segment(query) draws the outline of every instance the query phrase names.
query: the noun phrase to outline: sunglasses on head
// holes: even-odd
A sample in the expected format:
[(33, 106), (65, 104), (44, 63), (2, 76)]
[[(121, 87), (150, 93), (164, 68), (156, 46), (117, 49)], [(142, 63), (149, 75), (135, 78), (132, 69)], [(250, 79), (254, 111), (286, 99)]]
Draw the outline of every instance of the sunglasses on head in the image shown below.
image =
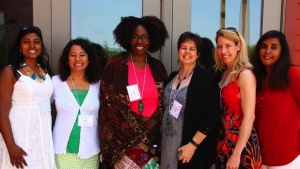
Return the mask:
[(22, 29), (20, 30), (24, 31), (28, 31), (33, 30), (39, 32), (41, 32), (40, 28), (39, 28), (35, 26), (24, 26), (20, 28)]
[(215, 33), (217, 34), (222, 30), (229, 30), (236, 33), (239, 38), (239, 35), (237, 29), (233, 27), (228, 27), (226, 28), (221, 28)]

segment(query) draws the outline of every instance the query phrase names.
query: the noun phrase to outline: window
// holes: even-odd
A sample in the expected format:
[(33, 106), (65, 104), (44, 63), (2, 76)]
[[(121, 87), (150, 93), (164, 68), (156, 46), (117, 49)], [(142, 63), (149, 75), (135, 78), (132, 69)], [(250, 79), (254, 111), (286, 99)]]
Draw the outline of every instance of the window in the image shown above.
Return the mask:
[[(260, 0), (224, 0), (216, 0), (212, 1), (202, 0), (191, 0), (191, 31), (197, 33), (202, 37), (208, 37), (215, 44), (215, 34), (218, 29), (222, 27), (235, 27), (241, 33), (242, 33), (248, 45), (252, 46), (255, 45), (260, 36), (261, 28), (261, 20), (260, 22), (261, 14), (261, 9), (262, 1)], [(226, 17), (225, 18), (223, 24), (221, 22), (221, 9), (224, 9), (222, 16)], [(245, 19), (242, 18), (244, 12), (246, 15)], [(222, 8), (222, 2), (226, 2)], [(243, 7), (243, 1), (245, 5)]]
[[(117, 25), (120, 21), (122, 16), (131, 16), (142, 17), (142, 1), (132, 0), (89, 0), (88, 2), (80, 0), (71, 0), (71, 38), (73, 39), (78, 37), (87, 38), (91, 41), (99, 44), (107, 50), (119, 52), (121, 49), (118, 45), (114, 43), (113, 31)], [(111, 54), (108, 55), (111, 56)]]

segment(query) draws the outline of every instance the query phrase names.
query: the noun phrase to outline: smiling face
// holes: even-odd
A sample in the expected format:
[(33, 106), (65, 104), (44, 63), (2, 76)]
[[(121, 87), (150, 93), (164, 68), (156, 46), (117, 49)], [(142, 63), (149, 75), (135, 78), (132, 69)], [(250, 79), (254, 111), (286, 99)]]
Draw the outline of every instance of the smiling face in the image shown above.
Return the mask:
[(137, 55), (145, 55), (147, 52), (149, 48), (150, 44), (149, 36), (148, 32), (144, 26), (140, 25), (136, 27), (132, 35), (131, 42), (131, 49), (132, 54)]
[(222, 36), (219, 36), (217, 40), (217, 52), (218, 56), (223, 63), (228, 67), (233, 66), (234, 63), (237, 57), (238, 51), (240, 51), (241, 47), (240, 48), (240, 43), (236, 44), (236, 43)]
[(272, 68), (275, 63), (276, 63), (280, 56), (281, 52), (281, 46), (278, 38), (270, 38), (263, 41), (260, 47), (260, 59), (265, 66), (266, 67)]
[(70, 49), (68, 56), (68, 63), (70, 67), (71, 72), (77, 71), (81, 71), (85, 72), (86, 69), (88, 65), (88, 54), (83, 50), (81, 46), (77, 45), (73, 45)]
[(178, 52), (178, 56), (180, 61), (182, 65), (189, 65), (194, 66), (196, 65), (196, 61), (199, 56), (198, 57), (196, 43), (194, 41), (190, 40), (186, 40), (181, 44)]
[(35, 59), (41, 54), (42, 50), (42, 42), (39, 36), (35, 33), (30, 33), (25, 35), (24, 35), (21, 40), (20, 45), (20, 51), (22, 54), (24, 58), (24, 60), (31, 59)]

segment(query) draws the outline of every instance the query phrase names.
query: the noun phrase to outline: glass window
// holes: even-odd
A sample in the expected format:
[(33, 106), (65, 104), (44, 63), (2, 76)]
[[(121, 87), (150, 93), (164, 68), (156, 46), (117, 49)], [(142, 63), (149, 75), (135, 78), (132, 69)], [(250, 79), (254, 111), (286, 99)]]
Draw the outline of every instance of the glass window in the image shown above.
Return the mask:
[(8, 52), (7, 45), (7, 31), (5, 27), (1, 25), (0, 26), (0, 69), (6, 65), (8, 60), (7, 55), (8, 55), (7, 52)]
[(118, 51), (122, 50), (118, 45), (114, 43), (113, 31), (117, 25), (120, 21), (122, 16), (131, 16), (142, 17), (142, 1), (138, 0), (91, 0), (87, 1), (79, 0), (71, 0), (71, 38), (73, 39), (79, 37), (87, 38), (91, 41), (99, 44), (106, 49), (110, 51)]
[(250, 32), (250, 46), (252, 46), (256, 44), (261, 35), (261, 27), (262, 9), (262, 0), (251, 0), (250, 5), (250, 22), (249, 26)]
[(208, 0), (192, 0), (191, 3), (191, 31), (195, 33), (197, 33), (202, 37), (206, 37), (213, 41), (214, 43), (215, 34), (218, 29), (219, 29), (220, 25), (220, 0), (206, 1)]
[(14, 42), (17, 35), (21, 26), (28, 25), (32, 25), (33, 23), (33, 1), (31, 0), (22, 1), (16, 0), (12, 0), (8, 1), (1, 1), (0, 4), (0, 58), (0, 69), (4, 66), (8, 64), (8, 56), (10, 48), (14, 45)]
[[(191, 0), (191, 31), (197, 33), (202, 37), (208, 37), (215, 45), (215, 34), (218, 29), (222, 27), (234, 27), (238, 29), (240, 33), (242, 33), (245, 38), (246, 42), (251, 46), (255, 45), (260, 35), (261, 23), (260, 19), (261, 17), (261, 0), (251, 0), (251, 2), (248, 0), (246, 5), (243, 5), (243, 0), (238, 1), (236, 0), (216, 0), (212, 1), (202, 0)], [(226, 18), (222, 21), (220, 16), (224, 16)], [(225, 2), (225, 6), (222, 6), (221, 2)], [(245, 14), (245, 19), (242, 18), (243, 14)], [(222, 14), (222, 9), (224, 10)]]

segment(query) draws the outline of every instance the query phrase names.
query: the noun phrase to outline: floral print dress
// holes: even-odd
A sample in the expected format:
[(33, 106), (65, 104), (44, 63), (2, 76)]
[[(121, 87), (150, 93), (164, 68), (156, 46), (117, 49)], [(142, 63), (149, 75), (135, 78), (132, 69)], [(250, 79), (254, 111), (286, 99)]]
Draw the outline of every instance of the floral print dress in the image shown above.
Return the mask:
[[(240, 89), (237, 84), (236, 81), (239, 75), (238, 74), (234, 81), (231, 82), (221, 90), (222, 106), (224, 113), (222, 117), (222, 121), (225, 132), (225, 139), (219, 140), (217, 148), (217, 153), (216, 168), (221, 169), (226, 168), (226, 164), (232, 153), (236, 145), (239, 135), (239, 131), (243, 119), (243, 115), (241, 105)], [(260, 169), (262, 166), (262, 158), (256, 131), (253, 127), (251, 133), (251, 134), (247, 143), (244, 149), (241, 154), (240, 164), (239, 169)]]

